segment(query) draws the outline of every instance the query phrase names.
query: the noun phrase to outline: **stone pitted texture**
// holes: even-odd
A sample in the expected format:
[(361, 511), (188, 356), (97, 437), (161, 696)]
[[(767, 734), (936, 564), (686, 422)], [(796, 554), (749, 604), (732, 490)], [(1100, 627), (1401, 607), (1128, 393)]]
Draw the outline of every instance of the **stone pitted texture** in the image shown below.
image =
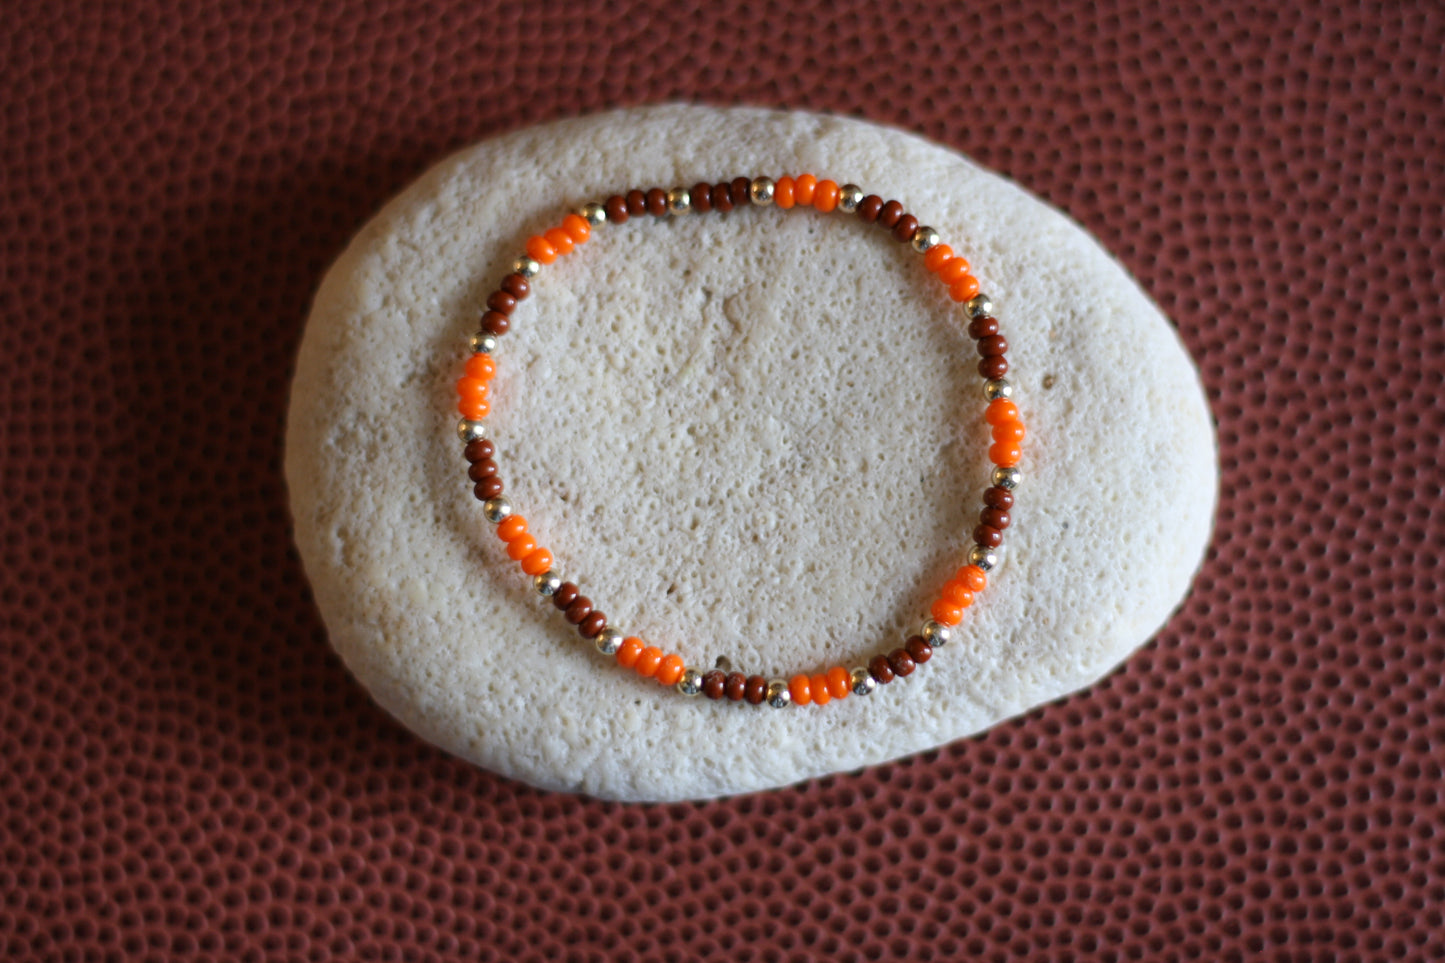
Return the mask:
[[(1092, 682), (1152, 635), (1182, 598), (1204, 554), (1217, 491), (1215, 446), (1202, 386), (1173, 329), (1121, 268), (1076, 225), (1010, 183), (917, 136), (860, 121), (799, 112), (664, 105), (603, 113), (524, 130), (459, 153), (426, 174), (363, 229), (322, 283), (302, 342), (288, 426), (286, 467), (300, 551), (338, 653), (385, 708), (423, 736), (490, 769), (546, 787), (630, 800), (679, 800), (766, 788), (932, 749)], [(922, 670), (868, 698), (785, 712), (683, 699), (604, 660), (530, 586), (474, 502), (455, 432), (454, 384), (482, 303), (530, 236), (556, 224), (571, 207), (615, 193), (809, 170), (899, 201), (972, 261), (1009, 341), (1016, 400), (1028, 426), (1024, 473), (1000, 565), (951, 644)], [(861, 664), (917, 631), (941, 585), (964, 563), (991, 468), (977, 355), (963, 312), (913, 251), (880, 227), (840, 213), (751, 208), (604, 225), (576, 252), (543, 269), (499, 344), (490, 425), (510, 500), (569, 577), (616, 623), (707, 671), (720, 663), (773, 677)]]
[[(168, 4), (8, 3), (0, 21), (0, 753), (0, 958), (22, 960), (592, 961), (1031, 960), (1349, 960), (1436, 963), (1445, 957), (1442, 626), (1445, 365), (1443, 195), (1445, 13), (1438, 4), (1051, 3), (905, 4), (566, 3)], [(293, 360), (318, 280), (358, 228), (417, 175), (462, 144), (575, 113), (676, 98), (832, 110), (918, 131), (1021, 183), (1084, 223), (1159, 302), (1197, 361), (1218, 422), (1222, 486), (1215, 540), (1180, 614), (1098, 685), (938, 751), (777, 791), (688, 804), (624, 805), (535, 790), (432, 748), (380, 712), (331, 650), (294, 549), (281, 470), (281, 438)]]

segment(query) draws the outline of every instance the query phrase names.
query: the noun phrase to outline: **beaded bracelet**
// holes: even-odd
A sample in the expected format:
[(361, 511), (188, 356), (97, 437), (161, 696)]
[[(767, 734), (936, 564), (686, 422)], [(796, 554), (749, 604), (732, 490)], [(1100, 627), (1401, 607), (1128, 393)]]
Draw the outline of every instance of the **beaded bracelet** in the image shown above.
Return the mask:
[[(933, 649), (948, 643), (965, 610), (984, 588), (1011, 519), (1024, 429), (1007, 380), (1006, 342), (968, 263), (896, 201), (865, 194), (859, 186), (803, 176), (739, 178), (715, 184), (700, 183), (691, 188), (633, 190), (582, 206), (563, 218), (561, 224), (527, 240), (525, 251), (488, 299), (463, 377), (457, 382), (460, 435), (474, 492), (510, 555), (530, 577), (538, 594), (546, 598), (605, 656), (685, 695), (782, 708), (791, 705), (820, 705), (852, 695), (866, 695), (932, 659)], [(490, 413), (489, 383), (497, 370), (493, 356), (499, 337), (509, 332), (515, 307), (530, 294), (532, 281), (542, 268), (589, 240), (593, 226), (621, 223), (644, 214), (661, 217), (771, 205), (781, 208), (810, 207), (824, 213), (839, 211), (881, 226), (922, 256), (925, 267), (947, 285), (950, 297), (965, 306), (969, 336), (976, 341), (987, 402), (985, 417), (994, 438), (988, 454), (994, 466), (968, 560), (942, 588), (920, 630), (899, 647), (850, 669), (838, 665), (816, 674), (801, 673), (785, 679), (687, 667), (682, 657), (618, 631), (573, 582), (561, 580), (550, 551), (540, 546), (505, 496), (484, 418)]]

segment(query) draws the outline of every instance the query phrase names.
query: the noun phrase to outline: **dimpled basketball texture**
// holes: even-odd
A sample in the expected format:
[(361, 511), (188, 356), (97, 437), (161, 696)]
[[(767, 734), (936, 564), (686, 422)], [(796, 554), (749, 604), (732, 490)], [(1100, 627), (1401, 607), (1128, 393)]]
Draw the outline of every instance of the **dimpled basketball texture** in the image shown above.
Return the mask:
[[(1439, 5), (1059, 3), (727, 5), (569, 3), (565, 7), (380, 1), (363, 7), (7, 4), (0, 21), (0, 449), (5, 481), (0, 542), (0, 956), (11, 959), (578, 960), (1409, 960), (1445, 959), (1441, 572), (1445, 351), (1441, 177), (1444, 20)], [(1182, 612), (1118, 671), (1090, 689), (933, 753), (784, 790), (700, 804), (628, 806), (538, 792), (430, 748), (377, 710), (332, 652), (292, 546), (279, 453), (292, 362), (320, 275), (382, 203), (450, 151), (484, 137), (577, 112), (676, 98), (831, 110), (917, 131), (1011, 177), (1081, 221), (1157, 299), (1198, 361), (1218, 425), (1223, 485), (1215, 541)]]
[[(1109, 256), (1062, 215), (960, 157), (906, 132), (813, 113), (668, 105), (607, 112), (529, 129), (472, 148), (431, 170), (367, 226), (327, 275), (306, 325), (288, 420), (286, 469), (298, 545), (334, 646), (379, 702), (412, 729), (475, 762), (544, 787), (630, 800), (677, 800), (763, 789), (931, 749), (1093, 682), (1149, 637), (1179, 603), (1204, 554), (1216, 497), (1215, 447), (1202, 387), (1171, 326)], [(949, 646), (921, 672), (868, 698), (787, 714), (686, 701), (605, 661), (530, 587), (474, 503), (457, 441), (454, 385), (485, 294), (507, 272), (527, 233), (558, 222), (571, 204), (640, 186), (782, 170), (831, 172), (899, 199), (967, 253), (1000, 306), (1028, 453), (1002, 563)], [(751, 206), (729, 213), (608, 223), (574, 254), (542, 269), (497, 350), (490, 425), (511, 501), (568, 576), (612, 622), (706, 671), (720, 664), (772, 677), (857, 665), (904, 642), (965, 558), (990, 472), (982, 383), (965, 313), (909, 247), (853, 217)]]

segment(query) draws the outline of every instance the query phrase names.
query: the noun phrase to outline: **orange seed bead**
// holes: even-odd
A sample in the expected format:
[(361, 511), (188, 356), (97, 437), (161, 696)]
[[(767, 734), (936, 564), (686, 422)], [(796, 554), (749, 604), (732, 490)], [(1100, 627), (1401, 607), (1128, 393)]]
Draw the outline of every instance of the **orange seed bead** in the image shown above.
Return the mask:
[(807, 705), (812, 701), (810, 678), (804, 674), (797, 674), (790, 679), (788, 687), (793, 703), (800, 706)]
[(1020, 462), (1022, 454), (1019, 444), (1008, 442), (998, 442), (991, 446), (988, 453), (990, 461), (1001, 467), (1014, 467)]
[(973, 592), (956, 579), (945, 583), (940, 592), (940, 598), (957, 608), (964, 609), (972, 605), (974, 600)]
[(795, 206), (794, 179), (790, 176), (783, 176), (776, 181), (774, 192), (774, 203), (781, 209), (790, 209)]
[(949, 295), (954, 301), (961, 302), (969, 300), (979, 293), (980, 283), (973, 275), (967, 275), (962, 279), (949, 287)]
[(965, 565), (955, 573), (955, 579), (961, 583), (972, 592), (977, 593), (981, 592), (987, 587), (987, 576), (984, 570), (975, 565)]
[(1021, 420), (1017, 406), (1013, 401), (1001, 398), (990, 402), (985, 411), (985, 421), (991, 425), (1000, 425)]
[(934, 619), (940, 623), (952, 626), (958, 624), (962, 619), (963, 610), (940, 598), (932, 604), (930, 611)]
[(577, 214), (573, 213), (567, 215), (562, 222), (562, 228), (574, 243), (579, 244), (585, 243), (590, 237), (591, 226), (585, 218)]
[(558, 255), (568, 255), (575, 249), (573, 240), (567, 231), (559, 227), (548, 229), (544, 234), (545, 239), (554, 247)]
[(536, 548), (522, 559), (521, 569), (528, 575), (539, 575), (549, 570), (554, 560), (550, 551), (544, 548)]
[(839, 197), (839, 187), (834, 181), (826, 179), (817, 183), (814, 191), (813, 206), (822, 213), (829, 213), (836, 209)]
[(488, 401), (484, 399), (464, 399), (459, 402), (457, 409), (462, 416), (470, 420), (479, 420), (486, 417), (490, 411), (490, 406)]
[(475, 354), (466, 362), (465, 373), (467, 377), (485, 382), (491, 380), (495, 374), (496, 368), (494, 359), (488, 354), (483, 352)]
[(664, 655), (660, 648), (653, 646), (649, 646), (642, 649), (638, 655), (633, 667), (641, 676), (650, 678), (655, 674), (661, 663)]
[(545, 237), (539, 235), (529, 238), (525, 245), (525, 249), (529, 256), (543, 264), (552, 264), (558, 256), (556, 250)]
[(514, 560), (520, 561), (538, 547), (535, 538), (527, 532), (519, 535), (507, 543), (507, 554)]
[(831, 695), (828, 689), (826, 675), (818, 674), (811, 677), (810, 682), (810, 694), (814, 703), (819, 706), (826, 705), (831, 699)]
[(801, 174), (794, 180), (794, 194), (797, 205), (812, 206), (817, 183), (816, 176), (809, 174)]
[(1010, 442), (1016, 444), (1023, 440), (1025, 433), (1025, 428), (1021, 421), (1015, 421), (993, 426), (992, 431), (993, 440), (997, 442)]
[(528, 532), (528, 526), (525, 517), (514, 514), (504, 519), (497, 527), (496, 531), (499, 538), (504, 542), (510, 542)]
[(671, 686), (677, 683), (685, 670), (685, 663), (681, 656), (676, 654), (668, 654), (661, 661), (654, 675), (658, 682), (665, 686)]
[(489, 393), (487, 382), (481, 379), (469, 377), (465, 377), (458, 380), (456, 386), (458, 394), (462, 399), (481, 400), (488, 398)]
[(644, 647), (643, 641), (637, 637), (626, 637), (623, 641), (616, 654), (616, 659), (620, 665), (630, 668), (634, 666)]
[(842, 699), (851, 694), (852, 681), (850, 672), (842, 666), (834, 666), (826, 672), (826, 683), (830, 696), (835, 699)]
[(950, 245), (940, 244), (928, 250), (924, 257), (925, 267), (931, 272), (938, 272), (954, 255)]
[(960, 281), (969, 274), (971, 265), (967, 260), (961, 257), (954, 257), (941, 266), (937, 272), (940, 279), (945, 284), (952, 285)]

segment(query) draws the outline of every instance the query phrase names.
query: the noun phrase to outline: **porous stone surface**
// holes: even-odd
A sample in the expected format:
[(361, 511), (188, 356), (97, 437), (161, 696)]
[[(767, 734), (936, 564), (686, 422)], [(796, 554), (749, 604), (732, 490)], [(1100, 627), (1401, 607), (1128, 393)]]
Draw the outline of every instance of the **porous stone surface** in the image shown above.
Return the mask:
[[(356, 237), (322, 282), (301, 344), (287, 424), (285, 467), (298, 547), (336, 652), (378, 703), (419, 736), (493, 771), (543, 787), (623, 800), (679, 800), (758, 790), (906, 756), (968, 735), (1098, 680), (1153, 634), (1182, 600), (1206, 550), (1219, 486), (1214, 432), (1199, 377), (1170, 323), (1109, 254), (1068, 217), (954, 152), (904, 131), (825, 114), (665, 104), (565, 120), (497, 137), (445, 159), (384, 208)], [(865, 697), (786, 711), (683, 697), (600, 656), (533, 589), (480, 514), (455, 432), (454, 389), (482, 303), (530, 237), (582, 203), (625, 189), (805, 171), (896, 199), (971, 260), (1007, 336), (1017, 399), (1028, 427), (1022, 483), (998, 569), (950, 643), (920, 670)], [(578, 252), (544, 268), (498, 349), (490, 424), (509, 497), (560, 567), (618, 625), (705, 669), (720, 665), (775, 677), (860, 664), (917, 630), (939, 588), (964, 561), (989, 473), (982, 383), (961, 311), (907, 246), (845, 214), (764, 207), (599, 226)]]

